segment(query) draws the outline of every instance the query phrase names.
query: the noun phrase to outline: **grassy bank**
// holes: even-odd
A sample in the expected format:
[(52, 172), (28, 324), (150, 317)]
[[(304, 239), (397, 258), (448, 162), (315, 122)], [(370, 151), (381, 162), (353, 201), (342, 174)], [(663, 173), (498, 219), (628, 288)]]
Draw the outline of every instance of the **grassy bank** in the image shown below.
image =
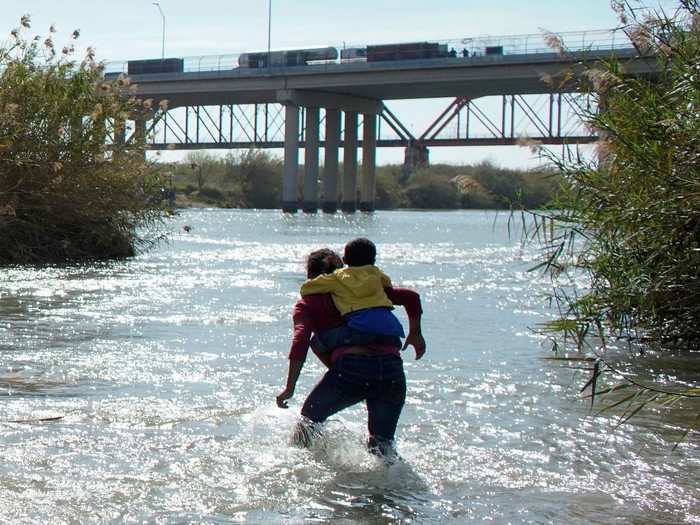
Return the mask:
[[(416, 209), (506, 209), (515, 205), (536, 208), (549, 202), (558, 189), (562, 177), (553, 171), (541, 170), (536, 171), (504, 169), (485, 162), (480, 164), (459, 166), (443, 164), (432, 165), (406, 177), (400, 164), (377, 167), (375, 202), (377, 209), (411, 208)], [(266, 151), (251, 150), (239, 155), (229, 154), (221, 158), (202, 152), (190, 154), (184, 162), (159, 165), (161, 174), (178, 196), (177, 203), (184, 205), (244, 208), (278, 208), (281, 201), (282, 177), (282, 162)], [(298, 180), (299, 187), (298, 194), (302, 196), (303, 174), (300, 169)]]

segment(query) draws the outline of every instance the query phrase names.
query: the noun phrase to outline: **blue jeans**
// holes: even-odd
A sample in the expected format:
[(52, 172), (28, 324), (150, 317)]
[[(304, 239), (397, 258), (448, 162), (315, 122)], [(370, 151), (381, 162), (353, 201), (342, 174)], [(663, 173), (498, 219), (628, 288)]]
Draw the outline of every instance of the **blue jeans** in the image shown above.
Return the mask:
[(394, 355), (381, 355), (347, 354), (337, 360), (308, 396), (301, 410), (301, 415), (315, 423), (321, 423), (334, 414), (362, 401), (366, 402), (368, 417), (369, 448), (378, 448), (380, 453), (384, 453), (386, 448), (392, 445), (398, 422), (406, 397), (406, 381), (401, 358)]
[(393, 345), (401, 349), (401, 339), (397, 336), (382, 335), (373, 333), (362, 332), (344, 325), (338, 327), (316, 332), (311, 339), (310, 344), (315, 351), (325, 353), (329, 353), (342, 346), (364, 346), (372, 344), (378, 344)]

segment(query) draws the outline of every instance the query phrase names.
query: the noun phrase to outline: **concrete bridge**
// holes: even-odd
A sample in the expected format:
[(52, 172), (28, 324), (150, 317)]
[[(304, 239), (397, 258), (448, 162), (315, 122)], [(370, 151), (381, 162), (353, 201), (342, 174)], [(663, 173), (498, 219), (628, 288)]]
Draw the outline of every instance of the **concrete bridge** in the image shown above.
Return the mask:
[[(639, 57), (627, 40), (617, 35), (618, 43), (610, 42), (610, 31), (606, 40), (597, 43), (576, 40), (578, 48), (566, 45), (567, 53), (558, 53), (547, 47), (485, 46), (448, 55), (428, 58), (374, 61), (368, 60), (325, 60), (291, 66), (239, 67), (234, 57), (210, 57), (189, 60), (190, 65), (181, 71), (129, 75), (136, 84), (138, 97), (168, 101), (168, 110), (155, 115), (149, 129), (167, 120), (167, 114), (177, 108), (196, 108), (196, 121), (200, 123), (199, 107), (220, 106), (219, 117), (209, 114), (209, 136), (218, 140), (201, 140), (198, 127), (195, 137), (187, 137), (180, 143), (153, 143), (155, 149), (234, 147), (233, 140), (224, 140), (223, 108), (245, 104), (269, 104), (279, 104), (284, 107), (283, 141), (261, 141), (264, 147), (284, 146), (283, 211), (294, 212), (298, 210), (297, 179), (300, 146), (304, 147), (305, 159), (302, 210), (315, 212), (319, 204), (319, 150), (324, 149), (322, 210), (330, 212), (336, 211), (340, 195), (342, 210), (352, 212), (357, 208), (357, 150), (362, 147), (362, 157), (359, 206), (360, 210), (373, 210), (374, 202), (376, 147), (383, 145), (377, 136), (378, 120), (383, 118), (401, 138), (395, 144), (408, 146), (407, 155), (421, 156), (427, 145), (443, 145), (433, 132), (475, 99), (496, 95), (518, 97), (529, 94), (549, 94), (552, 99), (574, 89), (573, 85), (561, 86), (564, 75), (586, 63), (613, 58), (624, 61), (628, 74), (649, 74), (653, 69), (653, 60)], [(455, 100), (422, 136), (414, 138), (385, 106), (385, 101), (449, 97)], [(531, 108), (522, 108), (527, 117), (540, 121), (542, 130), (538, 139), (545, 143), (555, 144), (593, 141), (593, 136), (569, 136), (557, 129), (554, 103), (550, 102), (549, 114), (540, 118)], [(515, 144), (518, 139), (512, 129), (516, 105), (513, 97), (510, 134), (504, 112), (491, 144)], [(108, 75), (127, 70), (127, 64), (108, 64)], [(343, 186), (339, 188), (339, 149), (343, 146)], [(360, 114), (362, 134), (359, 138)], [(321, 123), (325, 139), (321, 140)], [(484, 49), (497, 50), (486, 54)]]

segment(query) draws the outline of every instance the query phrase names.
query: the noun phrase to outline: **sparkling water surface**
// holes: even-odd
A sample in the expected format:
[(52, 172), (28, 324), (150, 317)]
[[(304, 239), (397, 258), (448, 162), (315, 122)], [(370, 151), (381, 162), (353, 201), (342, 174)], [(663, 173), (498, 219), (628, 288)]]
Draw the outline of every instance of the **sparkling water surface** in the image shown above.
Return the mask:
[[(538, 254), (536, 246), (522, 246), (519, 233), (509, 232), (508, 215), (489, 212), (378, 212), (374, 214), (290, 216), (275, 211), (195, 210), (184, 212), (170, 223), (171, 242), (129, 261), (66, 266), (5, 268), (0, 275), (0, 523), (368, 523), (563, 523), (700, 523), (697, 438), (670, 452), (678, 435), (643, 420), (617, 428), (605, 419), (593, 417), (578, 396), (582, 374), (546, 360), (549, 351), (531, 329), (551, 316), (543, 296), (552, 287), (545, 277), (529, 270)], [(291, 329), (291, 310), (304, 276), (303, 256), (323, 245), (339, 250), (347, 240), (360, 235), (374, 239), (379, 249), (378, 265), (397, 283), (421, 292), (428, 352), (422, 361), (414, 361), (409, 349), (404, 356), (409, 390), (396, 441), (403, 461), (387, 468), (364, 450), (366, 417), (363, 405), (343, 412), (329, 420), (324, 438), (308, 451), (289, 446), (289, 437), (304, 398), (324, 371), (310, 355), (288, 410), (277, 409), (273, 398), (284, 386)]]

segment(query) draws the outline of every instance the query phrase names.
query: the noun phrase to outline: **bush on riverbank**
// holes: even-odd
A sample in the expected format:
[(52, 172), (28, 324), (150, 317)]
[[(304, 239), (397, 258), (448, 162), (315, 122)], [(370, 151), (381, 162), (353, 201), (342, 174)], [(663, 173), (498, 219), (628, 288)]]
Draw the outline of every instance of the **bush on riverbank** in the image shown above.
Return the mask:
[(194, 152), (189, 154), (184, 162), (162, 165), (161, 170), (170, 180), (174, 190), (178, 193), (184, 193), (188, 195), (190, 203), (199, 203), (209, 206), (232, 208), (278, 208), (280, 202), (282, 178), (282, 166), (280, 161), (263, 150), (250, 150), (238, 155), (230, 153), (221, 158), (204, 152)]
[[(538, 238), (548, 237), (544, 265), (556, 277), (552, 300), (559, 312), (558, 319), (545, 324), (544, 333), (551, 336), (554, 350), (574, 348), (586, 354), (560, 357), (570, 366), (573, 360), (591, 375), (581, 390), (592, 403), (603, 397), (601, 411), (619, 412), (619, 426), (651, 406), (670, 423), (669, 431), (685, 426), (673, 448), (698, 429), (700, 389), (697, 382), (697, 350), (700, 339), (700, 102), (698, 67), (700, 60), (700, 0), (681, 0), (674, 15), (642, 9), (621, 1), (612, 4), (641, 58), (656, 64), (654, 75), (636, 76), (625, 75), (626, 65), (614, 62), (586, 66), (579, 81), (581, 90), (591, 95), (599, 111), (584, 110), (584, 118), (601, 137), (595, 162), (575, 156), (557, 163), (566, 182), (555, 203), (556, 211), (536, 216)], [(589, 282), (588, 286), (576, 286), (584, 276)], [(552, 35), (554, 47), (561, 47), (556, 36)]]
[(515, 206), (537, 208), (547, 204), (559, 188), (560, 178), (550, 170), (517, 170), (498, 167), (488, 162), (483, 162), (477, 165), (465, 166), (457, 166), (438, 164), (422, 169), (408, 179), (403, 189), (406, 196), (407, 207), (416, 208), (448, 208), (509, 209)]
[(547, 265), (558, 273), (564, 270), (583, 272), (591, 278), (590, 292), (573, 298), (561, 292), (563, 319), (551, 325), (573, 334), (592, 333), (617, 336), (664, 345), (696, 345), (700, 339), (700, 163), (700, 120), (697, 115), (700, 99), (697, 65), (700, 61), (700, 13), (697, 0), (683, 0), (676, 18), (669, 18), (663, 13), (646, 13), (638, 20), (636, 12), (620, 6), (617, 10), (626, 21), (626, 30), (640, 54), (656, 60), (657, 72), (653, 77), (625, 76), (625, 68), (617, 62), (589, 67), (579, 86), (594, 98), (600, 111), (587, 111), (584, 118), (600, 133), (599, 162), (580, 159), (558, 165), (568, 184), (559, 196), (557, 211), (548, 215), (558, 227), (558, 235), (551, 244)]
[[(377, 168), (375, 205), (377, 209), (414, 208), (419, 209), (508, 209), (515, 204), (535, 208), (546, 204), (557, 190), (561, 180), (555, 172), (544, 170), (529, 171), (500, 168), (486, 162), (472, 166), (457, 166), (438, 164), (420, 170), (404, 181), (402, 177), (402, 165), (381, 166)], [(267, 152), (252, 150), (239, 155), (229, 154), (222, 158), (200, 152), (190, 154), (184, 162), (161, 166), (162, 173), (170, 174), (175, 192), (189, 194), (191, 201), (213, 206), (232, 207), (278, 208), (281, 198), (282, 162)], [(300, 169), (299, 184), (301, 193), (303, 174)]]
[(20, 27), (12, 31), (12, 40), (0, 49), (0, 240), (0, 264), (54, 262), (87, 258), (107, 258), (128, 256), (148, 241), (137, 233), (137, 228), (155, 224), (161, 216), (161, 209), (147, 201), (154, 183), (143, 155), (143, 139), (135, 141), (128, 149), (122, 144), (114, 144), (106, 150), (107, 122), (120, 122), (146, 113), (143, 104), (130, 97), (128, 81), (122, 78), (106, 83), (91, 50), (79, 65), (72, 59), (77, 30), (67, 45), (58, 51), (53, 27), (47, 38), (26, 39), (23, 34), (30, 26), (30, 18), (24, 16)]

